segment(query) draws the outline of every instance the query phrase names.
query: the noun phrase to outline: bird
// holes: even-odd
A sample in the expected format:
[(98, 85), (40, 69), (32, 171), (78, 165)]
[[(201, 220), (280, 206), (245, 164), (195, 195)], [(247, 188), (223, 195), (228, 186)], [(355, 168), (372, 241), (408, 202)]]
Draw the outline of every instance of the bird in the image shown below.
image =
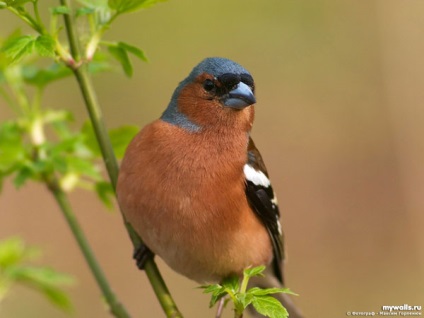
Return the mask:
[[(285, 253), (278, 203), (262, 157), (251, 137), (256, 105), (255, 84), (253, 77), (243, 66), (227, 58), (212, 57), (202, 60), (176, 88), (167, 107), (160, 118), (145, 126), (129, 144), (121, 163), (117, 186), (118, 202), (124, 216), (144, 242), (134, 253), (140, 269), (146, 258), (158, 255), (175, 271), (199, 283), (219, 282), (231, 275), (241, 275), (248, 266), (267, 265), (268, 285), (281, 287), (284, 283), (283, 268)], [(281, 301), (288, 310), (291, 317), (303, 317), (286, 294), (281, 294)], [(257, 285), (267, 286), (266, 281), (259, 281)]]

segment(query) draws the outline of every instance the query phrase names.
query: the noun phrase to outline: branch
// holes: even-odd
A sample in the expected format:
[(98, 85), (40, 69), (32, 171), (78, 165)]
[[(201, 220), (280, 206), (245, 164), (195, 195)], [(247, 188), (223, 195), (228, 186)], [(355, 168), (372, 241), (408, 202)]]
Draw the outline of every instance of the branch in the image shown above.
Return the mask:
[(110, 287), (106, 278), (100, 266), (97, 261), (91, 248), (78, 222), (65, 193), (60, 187), (56, 179), (54, 178), (46, 178), (46, 183), (61, 209), (62, 213), (66, 220), (92, 273), (104, 296), (106, 301), (110, 305), (110, 310), (116, 318), (130, 318), (130, 316), (122, 305), (117, 299)]
[[(79, 86), (97, 138), (111, 183), (115, 191), (119, 170), (118, 165), (103, 119), (101, 109), (98, 103), (94, 89), (85, 64), (81, 64), (81, 51), (79, 45), (74, 23), (71, 15), (64, 15), (65, 25), (72, 55), (75, 61), (75, 66), (71, 67), (77, 80)], [(145, 265), (145, 270), (150, 282), (159, 301), (167, 317), (177, 318), (182, 316), (177, 307), (157, 267), (153, 259), (149, 259)], [(140, 238), (129, 223), (124, 219), (125, 226), (135, 249), (143, 244)], [(60, 0), (61, 5), (71, 8), (69, 0)]]

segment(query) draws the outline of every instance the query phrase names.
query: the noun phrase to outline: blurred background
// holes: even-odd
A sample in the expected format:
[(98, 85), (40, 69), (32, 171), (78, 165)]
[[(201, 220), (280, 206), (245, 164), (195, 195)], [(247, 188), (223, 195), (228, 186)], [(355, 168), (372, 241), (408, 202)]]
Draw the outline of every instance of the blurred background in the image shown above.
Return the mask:
[[(232, 58), (248, 69), (255, 78), (258, 101), (253, 136), (267, 164), (282, 209), (288, 256), (286, 279), (288, 287), (301, 295), (295, 300), (308, 317), (343, 318), (347, 311), (380, 311), (382, 305), (424, 305), (424, 93), (424, 2), (420, 0), (341, 1), (333, 0), (204, 1), (174, 0), (119, 19), (106, 38), (122, 40), (145, 49), (150, 59), (150, 64), (135, 62), (135, 76), (130, 81), (120, 72), (97, 75), (94, 79), (107, 124), (110, 128), (133, 123), (141, 127), (160, 116), (176, 86), (200, 60), (211, 55)], [(44, 248), (43, 263), (74, 275), (79, 282), (69, 290), (76, 309), (72, 317), (108, 317), (97, 287), (52, 197), (42, 185), (33, 183), (17, 191), (10, 182), (5, 184), (0, 197), (0, 239), (20, 234), (28, 243)], [(119, 298), (135, 317), (164, 317), (144, 273), (137, 270), (131, 258), (132, 249), (119, 214), (107, 212), (92, 192), (75, 191), (71, 196), (73, 206), (93, 248)], [(54, 308), (37, 293), (18, 286), (0, 305), (0, 318), (70, 317)], [(209, 298), (198, 290), (196, 284), (174, 273), (158, 259), (159, 266), (180, 308), (186, 317), (214, 317), (215, 310), (207, 310)], [(73, 77), (54, 84), (46, 93), (45, 106), (69, 109), (77, 114), (75, 127), (79, 127), (87, 116)], [(5, 36), (17, 26), (17, 20), (9, 12), (0, 11), (0, 36)], [(0, 99), (0, 119), (10, 118), (11, 113)], [(56, 1), (45, 1), (46, 6), (56, 5)], [(231, 317), (231, 311), (227, 310), (226, 317)]]

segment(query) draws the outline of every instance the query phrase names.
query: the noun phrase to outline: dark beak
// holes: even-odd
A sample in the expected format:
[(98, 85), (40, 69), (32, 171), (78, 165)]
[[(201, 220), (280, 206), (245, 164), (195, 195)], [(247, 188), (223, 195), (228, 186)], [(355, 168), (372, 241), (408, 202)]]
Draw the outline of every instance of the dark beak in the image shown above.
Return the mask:
[(250, 87), (241, 81), (236, 87), (227, 94), (223, 96), (222, 101), (225, 106), (230, 107), (236, 109), (242, 109), (246, 107), (256, 103), (256, 99)]

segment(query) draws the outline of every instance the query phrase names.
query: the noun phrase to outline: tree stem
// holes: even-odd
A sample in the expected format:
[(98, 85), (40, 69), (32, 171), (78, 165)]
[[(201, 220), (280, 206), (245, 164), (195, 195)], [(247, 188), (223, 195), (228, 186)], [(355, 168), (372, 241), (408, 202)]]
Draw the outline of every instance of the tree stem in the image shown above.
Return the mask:
[[(72, 68), (83, 96), (86, 107), (90, 117), (97, 140), (99, 144), (109, 177), (114, 190), (116, 190), (117, 181), (119, 170), (117, 161), (103, 119), (102, 113), (90, 78), (85, 64), (81, 64), (81, 53), (72, 15), (64, 15), (65, 22), (65, 26), (72, 55), (75, 61), (75, 65), (68, 65)], [(164, 311), (169, 318), (177, 318), (182, 317), (153, 259), (149, 259), (145, 265), (145, 271), (157, 297)], [(139, 247), (142, 243), (140, 238), (129, 223), (124, 219), (124, 223), (129, 235), (135, 249)], [(71, 8), (69, 0), (60, 0), (61, 5)]]
[(122, 318), (130, 318), (130, 316), (122, 305), (117, 299), (112, 291), (104, 274), (94, 255), (94, 254), (81, 228), (71, 207), (68, 199), (66, 195), (60, 187), (56, 179), (50, 179), (46, 180), (48, 188), (52, 193), (58, 204), (73, 234), (94, 277), (102, 292), (102, 293), (110, 307), (110, 310), (115, 317)]

